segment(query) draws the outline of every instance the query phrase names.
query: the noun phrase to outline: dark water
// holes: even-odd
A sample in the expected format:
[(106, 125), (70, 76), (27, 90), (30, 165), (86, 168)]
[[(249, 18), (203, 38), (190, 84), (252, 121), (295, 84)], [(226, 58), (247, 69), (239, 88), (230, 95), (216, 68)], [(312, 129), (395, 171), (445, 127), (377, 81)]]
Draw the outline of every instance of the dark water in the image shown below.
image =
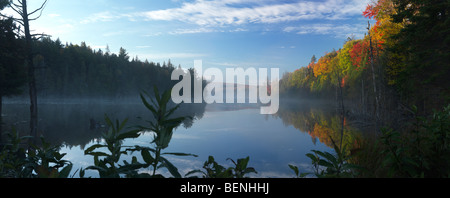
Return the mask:
[[(201, 105), (184, 107), (179, 111), (179, 115), (191, 115), (195, 120), (188, 121), (176, 129), (172, 140), (166, 152), (182, 152), (196, 154), (200, 157), (169, 157), (173, 164), (178, 167), (182, 175), (194, 169), (201, 169), (208, 156), (214, 156), (219, 163), (226, 166), (232, 166), (232, 162), (225, 160), (229, 158), (235, 159), (250, 156), (249, 166), (253, 167), (259, 172), (250, 176), (264, 178), (268, 177), (285, 178), (294, 176), (293, 172), (289, 169), (288, 164), (298, 165), (303, 173), (310, 171), (310, 160), (304, 155), (313, 150), (318, 150), (332, 152), (331, 145), (331, 139), (351, 144), (361, 133), (357, 130), (350, 127), (346, 127), (343, 134), (340, 132), (341, 122), (334, 109), (323, 105), (312, 105), (293, 103), (281, 106), (277, 115), (259, 115), (259, 108), (248, 106)], [(105, 114), (112, 118), (122, 120), (129, 117), (129, 126), (143, 123), (142, 119), (148, 119), (152, 116), (141, 103), (132, 103), (98, 102), (92, 101), (82, 104), (63, 102), (48, 102), (39, 106), (39, 116), (40, 135), (44, 136), (47, 141), (63, 145), (60, 152), (67, 153), (65, 159), (71, 161), (74, 165), (73, 171), (93, 164), (93, 157), (84, 155), (84, 149), (95, 143), (102, 142), (101, 133)], [(4, 104), (4, 120), (8, 125), (15, 124), (19, 131), (28, 131), (28, 104), (10, 103)], [(154, 134), (147, 133), (138, 138), (126, 141), (124, 145), (138, 145), (149, 146)], [(98, 173), (86, 171), (86, 176), (98, 177)], [(95, 122), (98, 129), (91, 129), (91, 120)], [(164, 174), (168, 174), (164, 169), (160, 171)], [(130, 157), (122, 160), (130, 160)]]

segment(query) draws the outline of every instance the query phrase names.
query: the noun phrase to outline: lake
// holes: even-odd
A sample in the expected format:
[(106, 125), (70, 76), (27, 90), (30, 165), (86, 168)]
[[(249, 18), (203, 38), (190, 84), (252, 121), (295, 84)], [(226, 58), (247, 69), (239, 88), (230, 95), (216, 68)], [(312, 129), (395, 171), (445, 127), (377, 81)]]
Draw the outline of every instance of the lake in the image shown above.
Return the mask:
[[(168, 157), (182, 175), (194, 169), (201, 169), (208, 156), (213, 156), (218, 163), (227, 167), (234, 165), (227, 158), (236, 159), (250, 156), (249, 167), (254, 167), (258, 173), (249, 176), (263, 178), (288, 178), (296, 176), (287, 164), (292, 164), (298, 166), (302, 172), (311, 172), (311, 160), (304, 155), (314, 150), (333, 152), (331, 138), (337, 142), (342, 139), (344, 143), (353, 143), (361, 133), (357, 130), (348, 126), (344, 129), (344, 134), (340, 133), (341, 122), (332, 105), (313, 105), (301, 103), (290, 103), (285, 105), (281, 104), (279, 112), (274, 115), (261, 115), (258, 107), (247, 105), (202, 105), (182, 107), (178, 115), (190, 115), (195, 119), (187, 122), (177, 128), (166, 152), (181, 152), (195, 154), (199, 157)], [(62, 144), (61, 153), (67, 153), (64, 159), (71, 161), (74, 166), (73, 171), (93, 164), (93, 156), (84, 156), (84, 149), (101, 141), (101, 131), (105, 114), (114, 119), (130, 118), (128, 126), (146, 123), (141, 120), (149, 119), (152, 114), (140, 103), (125, 103), (89, 101), (67, 101), (51, 102), (47, 101), (39, 106), (39, 135), (43, 135), (46, 140), (54, 144)], [(9, 101), (4, 104), (4, 123), (15, 124), (19, 131), (28, 131), (28, 122), (29, 108), (26, 103), (14, 102)], [(149, 146), (153, 138), (153, 133), (145, 133), (138, 138), (125, 141), (123, 145), (132, 146), (136, 145)], [(85, 176), (98, 177), (98, 173), (94, 171), (87, 171)], [(163, 175), (170, 176), (164, 168), (160, 170)], [(90, 129), (92, 120), (96, 125), (97, 129)], [(130, 161), (131, 157), (122, 159)]]

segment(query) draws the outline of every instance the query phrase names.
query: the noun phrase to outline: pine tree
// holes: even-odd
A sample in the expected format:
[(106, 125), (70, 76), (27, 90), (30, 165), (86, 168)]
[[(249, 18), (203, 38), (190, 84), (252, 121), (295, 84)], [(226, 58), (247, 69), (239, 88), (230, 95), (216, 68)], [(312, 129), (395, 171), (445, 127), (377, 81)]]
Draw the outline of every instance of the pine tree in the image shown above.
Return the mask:
[[(0, 141), (1, 143), (2, 127), (2, 101), (3, 97), (8, 96), (20, 94), (22, 90), (20, 88), (25, 84), (26, 80), (25, 71), (23, 67), (24, 66), (23, 62), (21, 46), (19, 41), (16, 37), (15, 30), (16, 32), (16, 27), (13, 22), (13, 19), (9, 18), (7, 19), (0, 20)], [(8, 1), (2, 0), (0, 3), (0, 10), (6, 6)]]
[(399, 23), (406, 22), (405, 26), (394, 38), (398, 40), (399, 44), (391, 50), (397, 53), (402, 50), (403, 54), (406, 58), (404, 67), (400, 73), (398, 82), (401, 91), (408, 94), (408, 96), (417, 102), (420, 102), (419, 107), (423, 104), (430, 98), (429, 93), (436, 92), (445, 96), (443, 97), (449, 97), (448, 88), (450, 84), (448, 77), (450, 74), (450, 14), (450, 2), (446, 0), (394, 0), (395, 6), (398, 13), (393, 16), (393, 21)]
[[(47, 0), (42, 3), (40, 7), (32, 11), (28, 11), (27, 0), (21, 0), (13, 1), (15, 0), (10, 0), (7, 5), (19, 15), (20, 15), (20, 18), (11, 18), (23, 27), (23, 31), (25, 39), (25, 51), (26, 59), (25, 57), (28, 72), (27, 73), (30, 101), (30, 135), (35, 136), (37, 135), (38, 121), (37, 93), (36, 84), (35, 69), (33, 58), (34, 58), (32, 46), (32, 42), (41, 38), (48, 35), (40, 34), (31, 34), (30, 26), (30, 22), (39, 19), (46, 4), (47, 4)], [(0, 16), (5, 17), (4, 15), (0, 15)]]

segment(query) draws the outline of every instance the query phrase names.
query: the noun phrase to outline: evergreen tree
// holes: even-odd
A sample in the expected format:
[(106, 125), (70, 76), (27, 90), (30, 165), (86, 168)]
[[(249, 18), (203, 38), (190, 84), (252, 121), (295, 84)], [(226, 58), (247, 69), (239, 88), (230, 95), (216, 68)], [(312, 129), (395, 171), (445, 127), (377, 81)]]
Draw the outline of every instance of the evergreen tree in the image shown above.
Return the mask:
[[(2, 101), (3, 97), (8, 96), (19, 94), (21, 92), (21, 88), (25, 83), (25, 72), (24, 67), (20, 42), (16, 37), (15, 31), (16, 27), (13, 22), (14, 19), (8, 18), (0, 20), (0, 140), (1, 142), (2, 128)], [(0, 0), (0, 11), (7, 5), (8, 1), (4, 0)]]
[(449, 97), (448, 90), (450, 83), (448, 79), (450, 75), (450, 12), (450, 1), (446, 0), (394, 0), (397, 12), (393, 17), (394, 22), (401, 23), (405, 21), (406, 25), (394, 38), (398, 40), (399, 44), (390, 49), (398, 54), (401, 50), (406, 58), (404, 66), (399, 73), (399, 79), (398, 79), (400, 90), (409, 95), (411, 99), (419, 103), (419, 108), (425, 102), (426, 98), (430, 98), (430, 93), (435, 92), (441, 94), (447, 94), (446, 97)]

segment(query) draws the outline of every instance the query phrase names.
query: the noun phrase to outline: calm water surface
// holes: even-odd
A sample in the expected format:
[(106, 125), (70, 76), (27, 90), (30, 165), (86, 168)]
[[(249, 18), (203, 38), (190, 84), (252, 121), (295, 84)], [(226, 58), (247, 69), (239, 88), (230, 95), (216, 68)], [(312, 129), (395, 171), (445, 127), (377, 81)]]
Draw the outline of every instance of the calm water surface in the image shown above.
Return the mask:
[[(277, 115), (261, 115), (259, 108), (255, 108), (208, 106), (184, 108), (185, 113), (196, 118), (192, 121), (186, 123), (177, 128), (166, 152), (176, 152), (193, 153), (200, 157), (168, 157), (179, 170), (182, 175), (194, 169), (202, 169), (203, 164), (210, 155), (215, 157), (216, 161), (225, 166), (233, 166), (227, 158), (237, 159), (250, 156), (249, 166), (253, 167), (259, 172), (250, 176), (266, 178), (266, 177), (285, 178), (294, 177), (294, 173), (289, 169), (288, 164), (297, 165), (304, 172), (310, 171), (310, 161), (305, 155), (312, 150), (331, 151), (331, 142), (329, 137), (344, 138), (349, 142), (359, 133), (347, 128), (343, 136), (338, 133), (339, 119), (329, 110), (299, 104), (281, 108)], [(101, 141), (101, 129), (90, 129), (90, 121), (94, 120), (99, 126), (104, 125), (104, 115), (119, 119), (130, 118), (129, 125), (142, 124), (142, 120), (136, 117), (150, 118), (151, 114), (140, 104), (90, 103), (86, 104), (64, 103), (40, 104), (40, 133), (49, 141), (55, 144), (62, 144), (61, 153), (67, 153), (65, 159), (71, 161), (74, 166), (73, 171), (93, 165), (93, 157), (84, 155), (84, 149)], [(28, 108), (26, 104), (10, 104), (4, 104), (4, 119), (9, 123), (15, 124), (20, 130), (27, 131)], [(136, 139), (128, 140), (122, 145), (138, 145), (149, 146), (153, 138), (153, 133), (147, 133)], [(99, 177), (96, 171), (87, 171), (86, 176)], [(167, 170), (163, 169), (159, 173), (169, 176)], [(123, 160), (131, 161), (131, 157), (124, 157)]]

